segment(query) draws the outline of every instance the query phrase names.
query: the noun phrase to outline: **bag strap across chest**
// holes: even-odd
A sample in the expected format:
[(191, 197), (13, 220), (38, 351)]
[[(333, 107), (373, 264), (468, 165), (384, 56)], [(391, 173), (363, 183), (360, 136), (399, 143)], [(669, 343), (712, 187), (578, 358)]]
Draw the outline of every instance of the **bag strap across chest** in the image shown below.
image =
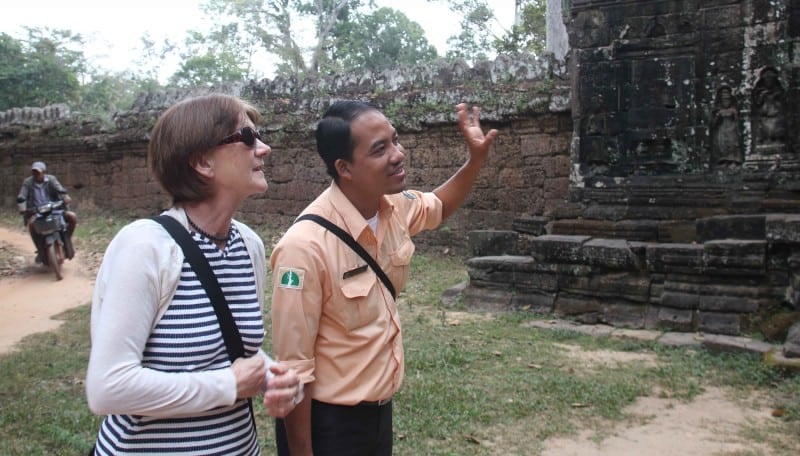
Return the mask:
[(294, 223), (304, 220), (309, 220), (317, 223), (330, 231), (337, 236), (356, 252), (361, 258), (365, 260), (391, 294), (394, 299), (398, 298), (392, 282), (373, 257), (349, 234), (341, 228), (325, 218), (315, 214), (306, 214), (297, 218)]

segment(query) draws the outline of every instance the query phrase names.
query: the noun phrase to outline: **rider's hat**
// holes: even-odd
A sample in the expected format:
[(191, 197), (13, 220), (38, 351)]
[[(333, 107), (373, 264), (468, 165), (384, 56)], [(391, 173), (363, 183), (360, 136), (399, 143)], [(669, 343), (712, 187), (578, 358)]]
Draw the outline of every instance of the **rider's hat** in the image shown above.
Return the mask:
[(45, 172), (46, 170), (46, 166), (44, 162), (40, 161), (37, 161), (32, 164), (31, 169), (31, 170), (35, 170), (41, 172)]

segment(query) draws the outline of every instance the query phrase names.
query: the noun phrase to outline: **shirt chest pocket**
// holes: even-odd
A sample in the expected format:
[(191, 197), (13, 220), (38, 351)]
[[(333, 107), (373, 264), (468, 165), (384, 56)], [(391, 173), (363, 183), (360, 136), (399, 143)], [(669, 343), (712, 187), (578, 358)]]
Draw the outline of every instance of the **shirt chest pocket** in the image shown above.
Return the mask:
[(380, 318), (382, 312), (386, 313), (385, 304), (375, 289), (378, 280), (371, 268), (367, 267), (365, 271), (353, 276), (341, 280), (341, 292), (344, 298), (336, 307), (332, 315), (341, 325), (349, 330), (357, 329), (366, 325), (371, 324)]

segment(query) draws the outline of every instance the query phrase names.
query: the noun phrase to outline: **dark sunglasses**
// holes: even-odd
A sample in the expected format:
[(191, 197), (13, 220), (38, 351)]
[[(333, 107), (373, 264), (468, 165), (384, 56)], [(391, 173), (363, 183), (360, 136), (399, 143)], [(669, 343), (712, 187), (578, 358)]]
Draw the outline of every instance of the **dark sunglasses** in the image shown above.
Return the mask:
[(238, 142), (242, 142), (250, 147), (254, 146), (256, 140), (261, 140), (261, 136), (259, 131), (248, 126), (249, 127), (244, 127), (230, 135), (222, 139), (219, 143), (219, 145), (224, 145)]

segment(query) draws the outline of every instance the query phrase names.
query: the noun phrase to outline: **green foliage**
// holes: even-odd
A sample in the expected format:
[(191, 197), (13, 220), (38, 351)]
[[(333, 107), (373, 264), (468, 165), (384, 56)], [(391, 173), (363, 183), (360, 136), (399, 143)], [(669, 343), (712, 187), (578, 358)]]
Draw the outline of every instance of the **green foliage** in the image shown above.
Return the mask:
[(170, 84), (180, 87), (193, 87), (217, 85), (223, 83), (257, 77), (251, 72), (252, 64), (252, 56), (257, 45), (256, 39), (246, 30), (240, 33), (245, 24), (238, 22), (217, 23), (211, 31), (207, 33), (192, 30), (185, 41), (185, 47), (181, 54), (182, 61), (179, 68), (170, 78)]
[(401, 12), (388, 8), (381, 8), (368, 14), (357, 14), (352, 21), (338, 23), (333, 36), (337, 44), (330, 49), (330, 61), (342, 70), (349, 71), (359, 68), (368, 69), (376, 72), (402, 65), (410, 66), (435, 60), (438, 56), (436, 49), (427, 42), (424, 31), (419, 24), (410, 20)]
[(210, 51), (202, 55), (196, 55), (186, 58), (181, 64), (179, 69), (170, 78), (170, 84), (180, 87), (193, 87), (210, 86), (231, 81), (239, 81), (243, 79), (245, 75), (237, 63), (234, 55), (225, 53), (214, 53)]
[[(207, 0), (204, 6), (206, 12), (215, 16), (218, 30), (228, 27), (239, 31), (225, 36), (228, 41), (234, 36), (246, 36), (258, 41), (258, 47), (248, 40), (250, 52), (236, 53), (243, 59), (258, 51), (263, 52), (275, 62), (275, 75), (301, 80), (312, 75), (351, 71), (356, 68), (365, 68), (377, 71), (403, 64), (410, 65), (436, 59), (436, 50), (428, 42), (421, 27), (401, 13), (390, 8), (375, 9), (371, 1), (355, 0), (327, 0), (323, 1), (289, 0), (270, 1), (256, 0)], [(313, 38), (309, 39), (301, 24), (313, 24)], [(221, 43), (221, 35), (209, 36), (209, 41)]]
[(491, 41), (496, 38), (491, 28), (495, 17), (493, 11), (484, 0), (461, 0), (456, 2), (449, 2), (451, 10), (460, 14), (462, 18), (460, 25), (461, 31), (458, 35), (450, 37), (448, 41), (449, 49), (446, 56), (451, 59), (463, 59), (469, 61), (486, 59), (491, 48)]
[(129, 109), (136, 95), (143, 90), (159, 87), (155, 80), (125, 73), (114, 74), (99, 70), (92, 69), (83, 54), (84, 39), (68, 30), (54, 30), (46, 28), (29, 28), (27, 39), (19, 40), (4, 33), (0, 35), (0, 111), (16, 107), (39, 107), (59, 103), (68, 104), (73, 112), (81, 112), (109, 119), (114, 112)]
[[(222, 29), (237, 30), (249, 37), (241, 41), (252, 45), (258, 44), (261, 50), (276, 61), (276, 74), (288, 77), (300, 77), (316, 68), (315, 57), (319, 55), (319, 51), (314, 52), (311, 63), (306, 64), (305, 49), (301, 46), (298, 36), (300, 32), (295, 24), (294, 19), (311, 19), (316, 25), (318, 43), (326, 41), (326, 35), (319, 35), (319, 31), (328, 28), (319, 26), (326, 21), (336, 21), (336, 15), (331, 12), (340, 2), (334, 5), (329, 1), (311, 3), (295, 0), (266, 1), (262, 0), (206, 0), (202, 7), (206, 14), (214, 16), (218, 31)], [(219, 41), (222, 35), (217, 34), (209, 38)], [(311, 13), (313, 4), (317, 6), (316, 15)], [(247, 53), (242, 58), (250, 57), (253, 53)]]
[[(500, 54), (513, 54), (524, 52), (539, 54), (544, 50), (546, 34), (546, 0), (514, 0), (518, 21), (508, 29), (502, 28), (487, 0), (457, 0), (448, 3), (452, 11), (457, 12), (461, 17), (461, 33), (448, 39), (449, 49), (447, 57), (453, 59), (457, 58), (472, 61), (486, 59), (490, 51)], [(492, 27), (499, 27), (502, 31), (496, 33)]]
[(66, 30), (56, 30), (45, 28), (28, 28), (28, 37), (23, 40), (17, 40), (4, 33), (0, 34), (0, 101), (0, 110), (6, 110), (13, 107), (42, 106), (58, 103), (74, 103), (80, 99), (80, 86), (79, 79), (85, 71), (86, 64), (82, 51), (78, 50), (83, 44), (83, 37)]
[(124, 73), (98, 73), (93, 76), (90, 82), (81, 87), (81, 100), (77, 107), (81, 111), (103, 118), (108, 118), (116, 112), (128, 110), (138, 94), (144, 91), (153, 90), (161, 87), (157, 81), (149, 79), (141, 79), (133, 75)]
[(493, 42), (494, 49), (500, 54), (512, 54), (522, 52), (529, 52), (535, 54), (539, 54), (544, 51), (546, 36), (546, 1), (539, 0), (523, 2), (520, 14), (520, 22), (512, 26), (511, 30)]

